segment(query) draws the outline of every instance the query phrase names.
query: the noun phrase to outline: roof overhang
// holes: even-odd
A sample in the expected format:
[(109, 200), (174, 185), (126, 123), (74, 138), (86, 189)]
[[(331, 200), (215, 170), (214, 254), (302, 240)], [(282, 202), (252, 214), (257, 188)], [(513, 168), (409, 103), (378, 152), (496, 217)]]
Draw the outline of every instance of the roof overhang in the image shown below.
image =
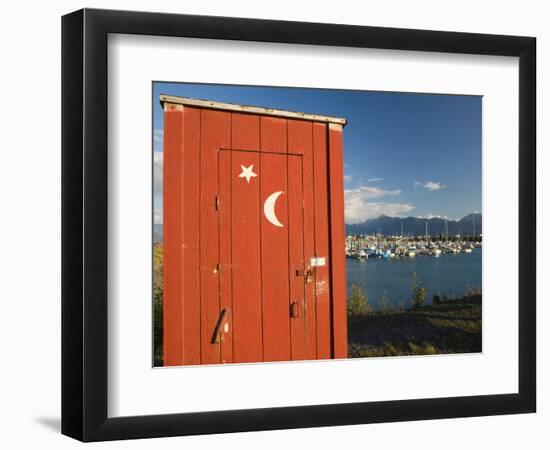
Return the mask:
[(170, 104), (175, 104), (200, 108), (204, 108), (251, 114), (265, 115), (290, 119), (295, 119), (334, 124), (345, 126), (347, 122), (346, 118), (342, 118), (313, 114), (284, 110), (274, 109), (256, 106), (243, 105), (230, 103), (225, 103), (199, 99), (161, 94), (160, 99), (161, 105)]

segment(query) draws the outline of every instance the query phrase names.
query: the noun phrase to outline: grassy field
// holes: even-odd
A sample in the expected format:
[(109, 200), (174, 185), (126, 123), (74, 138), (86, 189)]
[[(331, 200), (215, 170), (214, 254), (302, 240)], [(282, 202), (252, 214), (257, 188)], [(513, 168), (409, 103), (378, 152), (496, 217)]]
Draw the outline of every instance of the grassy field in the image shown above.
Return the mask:
[(481, 352), (482, 339), (481, 334), (481, 294), (476, 294), (453, 300), (397, 311), (370, 311), (348, 317), (349, 357), (366, 357), (466, 353)]

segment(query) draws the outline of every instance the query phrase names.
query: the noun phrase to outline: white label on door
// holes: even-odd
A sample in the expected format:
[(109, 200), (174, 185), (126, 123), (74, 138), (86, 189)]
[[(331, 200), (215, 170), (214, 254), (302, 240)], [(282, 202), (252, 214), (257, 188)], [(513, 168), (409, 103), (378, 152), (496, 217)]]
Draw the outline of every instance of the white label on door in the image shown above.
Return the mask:
[(326, 262), (326, 258), (324, 257), (319, 257), (315, 258), (311, 258), (311, 259), (310, 263), (311, 267), (321, 266), (325, 266)]

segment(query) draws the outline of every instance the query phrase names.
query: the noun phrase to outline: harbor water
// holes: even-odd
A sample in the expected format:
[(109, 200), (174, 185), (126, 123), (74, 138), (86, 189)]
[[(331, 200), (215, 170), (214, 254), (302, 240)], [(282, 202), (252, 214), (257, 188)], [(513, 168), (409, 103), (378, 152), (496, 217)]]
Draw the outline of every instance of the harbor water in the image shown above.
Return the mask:
[(411, 284), (413, 280), (411, 275), (416, 272), (416, 281), (418, 286), (428, 288), (426, 303), (431, 303), (433, 295), (444, 295), (450, 298), (462, 297), (467, 289), (482, 287), (482, 248), (476, 248), (470, 253), (442, 254), (438, 257), (427, 255), (419, 255), (415, 257), (387, 258), (371, 258), (364, 260), (346, 258), (347, 286), (349, 296), (352, 285), (356, 284), (360, 285), (368, 300), (369, 305), (374, 309), (379, 309), (380, 299), (386, 297), (390, 307), (410, 306), (412, 302)]

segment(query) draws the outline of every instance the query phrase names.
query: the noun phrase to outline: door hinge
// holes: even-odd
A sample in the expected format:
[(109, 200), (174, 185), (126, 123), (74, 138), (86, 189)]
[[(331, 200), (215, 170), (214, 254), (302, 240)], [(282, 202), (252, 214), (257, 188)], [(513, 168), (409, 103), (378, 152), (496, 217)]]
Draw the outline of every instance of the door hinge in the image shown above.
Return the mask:
[(216, 195), (215, 200), (215, 209), (218, 210), (220, 209), (220, 202), (219, 195)]

